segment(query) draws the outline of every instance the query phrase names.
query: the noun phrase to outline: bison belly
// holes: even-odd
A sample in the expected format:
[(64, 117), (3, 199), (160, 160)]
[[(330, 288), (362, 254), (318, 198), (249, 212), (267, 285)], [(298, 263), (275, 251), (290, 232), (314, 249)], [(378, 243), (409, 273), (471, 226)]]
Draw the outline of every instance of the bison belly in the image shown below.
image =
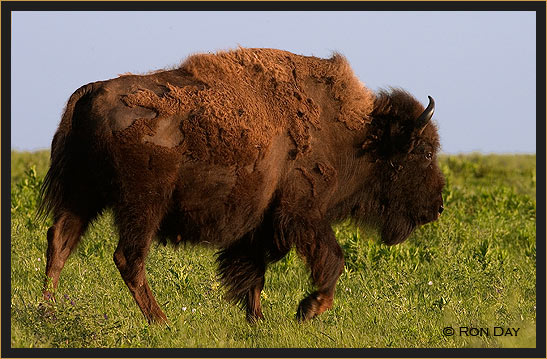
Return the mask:
[(208, 244), (223, 247), (239, 239), (259, 226), (274, 197), (279, 184), (282, 180), (283, 166), (287, 151), (288, 139), (280, 136), (273, 140), (270, 147), (259, 152), (254, 164), (245, 166), (231, 166), (211, 164), (198, 161), (190, 161), (181, 165), (178, 178), (171, 198), (169, 208), (160, 228), (160, 237), (168, 237), (176, 241), (185, 241)]

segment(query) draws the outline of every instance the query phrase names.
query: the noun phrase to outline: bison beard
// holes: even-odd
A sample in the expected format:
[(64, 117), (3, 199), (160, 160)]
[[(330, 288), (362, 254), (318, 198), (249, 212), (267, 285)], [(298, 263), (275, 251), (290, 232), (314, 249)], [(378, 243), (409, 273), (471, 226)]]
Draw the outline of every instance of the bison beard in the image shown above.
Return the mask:
[(412, 224), (410, 220), (404, 218), (398, 217), (393, 217), (389, 216), (381, 231), (382, 240), (385, 244), (392, 245), (398, 244), (402, 242), (407, 239), (416, 226)]
[(42, 215), (53, 214), (54, 223), (47, 233), (48, 246), (44, 298), (52, 298), (63, 266), (91, 222), (106, 209), (112, 209), (119, 235), (114, 261), (122, 277), (148, 322), (163, 322), (167, 318), (158, 305), (147, 282), (144, 264), (153, 239), (211, 245), (219, 249), (217, 258), (221, 282), (227, 289), (227, 298), (242, 305), (250, 322), (263, 318), (260, 297), (268, 265), (281, 259), (293, 248), (309, 265), (314, 290), (300, 302), (297, 312), (298, 320), (308, 320), (332, 307), (335, 287), (344, 265), (343, 254), (330, 225), (348, 218), (378, 228), (385, 243), (391, 245), (404, 241), (416, 226), (436, 219), (443, 208), (441, 193), (444, 182), (436, 161), (439, 142), (436, 126), (430, 121), (435, 108), (432, 98), (426, 109), (409, 94), (401, 90), (371, 92), (355, 77), (346, 60), (340, 54), (328, 59), (301, 56), (274, 49), (239, 49), (232, 51), (190, 57), (178, 68), (140, 76), (125, 75), (115, 79), (85, 85), (71, 96), (52, 142), (51, 165), (44, 181), (39, 211)]

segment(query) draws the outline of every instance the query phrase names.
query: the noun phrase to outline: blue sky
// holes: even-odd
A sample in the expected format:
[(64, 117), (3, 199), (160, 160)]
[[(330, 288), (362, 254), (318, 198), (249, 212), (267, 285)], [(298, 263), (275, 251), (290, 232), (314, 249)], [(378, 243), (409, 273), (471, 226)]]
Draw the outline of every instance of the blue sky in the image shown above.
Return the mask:
[(126, 72), (140, 73), (178, 65), (190, 54), (234, 48), (238, 46), (278, 48), (301, 54), (328, 58), (335, 50), (346, 56), (358, 77), (373, 91), (390, 86), (405, 88), (425, 104), (429, 94), (436, 99), (435, 119), (439, 126), (443, 153), (477, 152), (536, 153), (536, 83), (535, 12), (302, 12), (12, 12), (12, 120), (11, 148), (19, 150), (32, 150), (48, 148), (67, 100), (73, 91), (82, 85), (93, 81), (109, 79)]

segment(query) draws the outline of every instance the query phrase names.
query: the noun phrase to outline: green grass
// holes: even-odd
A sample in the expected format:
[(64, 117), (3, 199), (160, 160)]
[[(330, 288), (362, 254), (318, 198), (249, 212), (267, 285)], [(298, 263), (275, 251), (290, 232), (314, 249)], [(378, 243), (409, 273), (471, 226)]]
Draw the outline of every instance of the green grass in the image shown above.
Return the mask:
[[(294, 319), (297, 304), (309, 288), (308, 271), (294, 252), (268, 269), (262, 300), (266, 320), (256, 325), (247, 325), (243, 311), (225, 301), (215, 273), (214, 250), (200, 247), (184, 246), (177, 249), (154, 245), (147, 260), (148, 278), (158, 301), (171, 321), (168, 326), (148, 326), (111, 260), (117, 241), (111, 213), (107, 213), (91, 227), (63, 270), (53, 310), (44, 310), (41, 292), (45, 269), (46, 232), (51, 220), (41, 223), (34, 221), (38, 190), (48, 166), (48, 152), (24, 153), (12, 152), (11, 209), (11, 347), (312, 347), (535, 347), (536, 343), (536, 244), (536, 178), (535, 155), (487, 155), (445, 156), (441, 157), (441, 168), (447, 179), (444, 195), (446, 209), (439, 221), (419, 228), (405, 244), (388, 247), (377, 242), (375, 234), (361, 233), (349, 224), (335, 226), (336, 234), (345, 252), (347, 266), (338, 283), (334, 308), (308, 323), (298, 324)], [(517, 336), (443, 336), (442, 331), (446, 326), (488, 328), (496, 326), (520, 328)]]

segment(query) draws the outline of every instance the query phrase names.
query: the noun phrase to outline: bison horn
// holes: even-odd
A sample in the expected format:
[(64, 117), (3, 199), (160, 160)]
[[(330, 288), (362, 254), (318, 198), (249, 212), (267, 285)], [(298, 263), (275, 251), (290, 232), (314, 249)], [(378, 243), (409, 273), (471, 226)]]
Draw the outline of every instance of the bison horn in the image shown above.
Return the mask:
[(418, 128), (420, 133), (423, 131), (431, 119), (433, 115), (435, 108), (435, 104), (434, 99), (430, 96), (428, 96), (429, 100), (429, 103), (427, 107), (424, 111), (418, 118), (416, 121), (416, 128)]

